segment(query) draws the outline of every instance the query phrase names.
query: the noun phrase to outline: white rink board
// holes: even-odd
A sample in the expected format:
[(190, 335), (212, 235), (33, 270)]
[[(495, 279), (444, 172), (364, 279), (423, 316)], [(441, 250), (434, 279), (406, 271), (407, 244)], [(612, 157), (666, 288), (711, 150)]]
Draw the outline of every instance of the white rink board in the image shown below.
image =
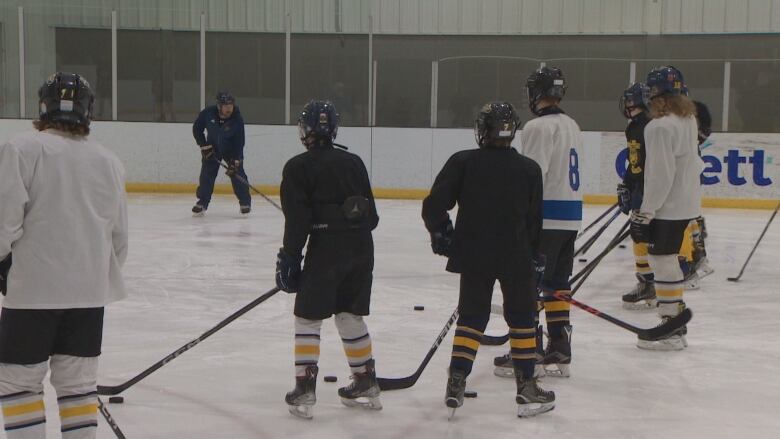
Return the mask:
[[(386, 189), (428, 189), (436, 175), (450, 155), (460, 150), (476, 147), (472, 129), (389, 128), (341, 127), (337, 140), (362, 158), (368, 169), (374, 187)], [(126, 166), (128, 183), (197, 184), (200, 157), (192, 136), (190, 124), (173, 123), (119, 122), (94, 122), (92, 136), (117, 153)], [(715, 133), (705, 145), (703, 155), (706, 162), (705, 175), (710, 183), (705, 183), (704, 193), (707, 198), (780, 199), (780, 134), (749, 134)], [(297, 126), (246, 125), (245, 167), (252, 183), (275, 186), (279, 184), (284, 163), (291, 157), (304, 151), (298, 139)], [(623, 133), (584, 132), (584, 152), (579, 164), (585, 194), (613, 194), (619, 179), (615, 161), (626, 145)], [(0, 119), (0, 143), (19, 132), (31, 129), (30, 120)], [(519, 132), (514, 145), (521, 149)], [(219, 182), (228, 182), (225, 176), (219, 176)]]

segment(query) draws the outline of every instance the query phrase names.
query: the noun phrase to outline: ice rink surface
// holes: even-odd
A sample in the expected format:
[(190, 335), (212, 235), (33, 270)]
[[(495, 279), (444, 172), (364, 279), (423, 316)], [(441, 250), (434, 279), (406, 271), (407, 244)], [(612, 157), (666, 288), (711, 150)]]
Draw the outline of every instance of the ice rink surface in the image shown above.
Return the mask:
[[(573, 362), (571, 379), (544, 378), (542, 386), (557, 393), (557, 406), (552, 412), (529, 419), (517, 419), (514, 381), (493, 376), (492, 358), (505, 352), (509, 347), (482, 347), (467, 387), (480, 393), (477, 399), (468, 399), (450, 422), (443, 401), (452, 330), (414, 388), (382, 393), (383, 411), (371, 412), (343, 407), (335, 391), (348, 382), (349, 370), (332, 320), (324, 324), (315, 419), (307, 421), (289, 416), (283, 397), (293, 387), (293, 297), (281, 292), (125, 392), (125, 404), (108, 406), (127, 438), (464, 438), (752, 438), (780, 438), (780, 337), (776, 336), (780, 311), (780, 222), (771, 227), (739, 284), (725, 281), (737, 274), (771, 212), (709, 209), (705, 213), (709, 230), (708, 253), (716, 273), (702, 280), (701, 289), (684, 295), (695, 316), (689, 326), (689, 348), (681, 352), (647, 352), (635, 348), (635, 335), (573, 307)], [(282, 242), (283, 216), (258, 196), (251, 217), (241, 219), (234, 197), (216, 197), (204, 218), (191, 218), (192, 196), (130, 196), (130, 255), (124, 271), (130, 298), (107, 308), (99, 384), (114, 385), (127, 380), (213, 326), (272, 287), (276, 252)], [(371, 316), (367, 318), (380, 377), (409, 376), (417, 367), (457, 304), (458, 277), (444, 271), (445, 259), (433, 255), (420, 216), (420, 201), (379, 201), (380, 226), (375, 232), (376, 264)], [(619, 296), (634, 285), (631, 245), (610, 253), (576, 296), (579, 300), (639, 326), (649, 327), (658, 323), (654, 312), (622, 310)], [(46, 385), (50, 437), (58, 437), (59, 423), (52, 389)], [(626, 218), (620, 217), (586, 257), (595, 256)], [(493, 315), (487, 332), (496, 335), (507, 332), (501, 316)], [(607, 207), (590, 205), (585, 210), (587, 224)], [(114, 438), (101, 417), (98, 438)], [(323, 375), (338, 375), (338, 383), (323, 383)], [(425, 305), (425, 311), (413, 311), (414, 305)], [(575, 273), (585, 265), (575, 262)]]

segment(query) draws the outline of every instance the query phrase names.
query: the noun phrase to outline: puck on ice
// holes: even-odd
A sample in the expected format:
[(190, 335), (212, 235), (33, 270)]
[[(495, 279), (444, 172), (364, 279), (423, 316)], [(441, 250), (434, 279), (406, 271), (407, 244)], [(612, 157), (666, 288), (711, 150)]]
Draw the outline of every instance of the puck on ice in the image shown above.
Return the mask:
[(420, 305), (415, 305), (414, 308), (415, 311), (420, 311), (424, 310), (424, 306)]
[(337, 377), (336, 376), (332, 376), (328, 375), (329, 376), (325, 376), (324, 379), (325, 382), (335, 382), (337, 381)]
[(581, 262), (587, 262), (587, 258), (579, 258), (578, 261)]
[(464, 392), (464, 397), (469, 398), (476, 398), (478, 395), (479, 394), (475, 391), (468, 390)]
[(620, 243), (619, 248), (624, 249), (626, 248), (626, 245), (625, 244), (621, 244)]
[(124, 398), (121, 396), (113, 396), (108, 399), (109, 403), (122, 403), (124, 402)]

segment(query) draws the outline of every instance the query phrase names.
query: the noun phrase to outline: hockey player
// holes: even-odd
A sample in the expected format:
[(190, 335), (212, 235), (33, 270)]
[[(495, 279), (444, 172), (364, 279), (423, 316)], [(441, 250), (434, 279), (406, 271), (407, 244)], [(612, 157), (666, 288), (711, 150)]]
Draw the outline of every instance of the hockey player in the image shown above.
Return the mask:
[[(636, 82), (624, 90), (619, 101), (619, 105), (622, 115), (630, 120), (625, 132), (628, 151), (628, 166), (622, 183), (618, 185), (617, 192), (618, 201), (621, 212), (628, 215), (631, 211), (640, 207), (642, 202), (644, 182), (645, 151), (644, 128), (650, 120), (649, 113), (649, 91), (644, 83)], [(634, 242), (633, 249), (636, 270), (637, 284), (633, 290), (623, 295), (622, 299), (624, 309), (641, 309), (655, 306), (656, 296), (654, 281), (654, 275), (649, 265), (647, 243), (641, 242)]]
[(220, 162), (224, 160), (228, 168), (225, 174), (230, 177), (234, 193), (239, 201), (240, 213), (245, 216), (251, 212), (251, 197), (248, 186), (234, 177), (236, 175), (248, 181), (243, 167), (245, 135), (243, 119), (234, 98), (229, 92), (221, 91), (216, 95), (216, 105), (211, 105), (202, 110), (193, 124), (193, 135), (200, 148), (202, 159), (202, 163), (198, 187), (196, 193), (198, 200), (192, 210), (194, 216), (202, 216), (208, 208), (214, 188), (214, 183), (220, 168)]
[[(342, 403), (348, 406), (360, 406), (376, 410), (381, 409), (370, 336), (363, 317), (369, 314), (374, 258), (372, 231), (378, 224), (378, 217), (366, 168), (358, 156), (333, 147), (338, 127), (338, 115), (333, 104), (325, 101), (309, 101), (298, 118), (300, 138), (307, 151), (290, 159), (284, 167), (281, 188), (281, 202), (285, 219), (284, 243), (278, 254), (276, 269), (276, 286), (289, 293), (297, 293), (295, 304), (295, 356), (296, 386), (285, 398), (292, 415), (308, 418), (313, 417), (322, 320), (334, 316), (352, 374), (353, 383), (338, 390)], [(307, 240), (306, 263), (301, 272), (302, 252)]]
[[(693, 231), (692, 235), (693, 241), (693, 262), (691, 270), (696, 279), (705, 277), (713, 273), (714, 269), (710, 266), (708, 261), (705, 242), (707, 237), (706, 223), (704, 217), (701, 216), (696, 219), (696, 223), (693, 226)], [(698, 130), (699, 155), (701, 151), (702, 146), (708, 139), (712, 131), (712, 119), (708, 107), (703, 103), (699, 101), (693, 101), (696, 108), (696, 118)]]
[[(526, 82), (529, 109), (538, 117), (526, 123), (521, 134), (523, 154), (537, 162), (541, 168), (544, 185), (543, 218), (543, 227), (540, 252), (546, 256), (546, 266), (542, 282), (543, 304), (550, 340), (546, 349), (539, 355), (542, 365), (536, 373), (566, 377), (570, 376), (572, 326), (569, 319), (570, 303), (554, 298), (554, 292), (569, 294), (571, 289), (569, 280), (573, 270), (574, 244), (582, 219), (581, 183), (579, 169), (583, 140), (578, 124), (558, 106), (565, 94), (567, 86), (562, 70), (554, 67), (543, 67), (532, 73)], [(507, 355), (494, 359), (495, 374), (499, 376), (511, 376), (511, 371), (507, 369)], [(541, 326), (537, 335), (541, 339)]]
[[(433, 252), (448, 257), (447, 271), (460, 273), (459, 317), (454, 339), (445, 399), (452, 415), (463, 403), (466, 382), (490, 316), (492, 290), (497, 279), (500, 283), (504, 302), (504, 316), (510, 330), (511, 361), (516, 373), (518, 416), (531, 416), (554, 409), (555, 395), (538, 387), (534, 374), (536, 341), (535, 311), (537, 296), (537, 282), (535, 268), (541, 273), (545, 264), (539, 255), (542, 199), (542, 179), (539, 166), (513, 149), (511, 145), (520, 121), (511, 103), (499, 102), (485, 105), (479, 114), (474, 128), (479, 148), (458, 152), (451, 157), (437, 176), (430, 193), (423, 203), (422, 217), (430, 234)], [(448, 213), (457, 204), (459, 208), (454, 229)]]
[(126, 296), (120, 270), (127, 253), (127, 219), (123, 166), (114, 154), (88, 137), (94, 98), (88, 82), (76, 74), (56, 73), (39, 88), (39, 118), (33, 122), (36, 131), (18, 135), (0, 147), (0, 258), (4, 261), (7, 285), (0, 282), (5, 297), (0, 318), (0, 396), (7, 439), (45, 438), (45, 414), (42, 381), (50, 368), (50, 382), (56, 391), (63, 439), (95, 438), (98, 412), (96, 388), (98, 358), (101, 352), (104, 306)]
[[(677, 255), (683, 240), (684, 233), (690, 221), (700, 216), (701, 208), (700, 174), (704, 166), (698, 154), (695, 107), (689, 98), (682, 93), (685, 85), (682, 73), (673, 66), (654, 68), (648, 75), (646, 83), (650, 91), (650, 107), (652, 119), (645, 128), (646, 152), (644, 195), (640, 208), (631, 212), (631, 235), (635, 242), (648, 242), (648, 262), (655, 275), (658, 313), (663, 320), (676, 316), (685, 308), (683, 297), (683, 273), (678, 262)], [(643, 349), (668, 350), (680, 350), (688, 346), (685, 339), (686, 327), (661, 340), (645, 340), (640, 337), (637, 346)]]

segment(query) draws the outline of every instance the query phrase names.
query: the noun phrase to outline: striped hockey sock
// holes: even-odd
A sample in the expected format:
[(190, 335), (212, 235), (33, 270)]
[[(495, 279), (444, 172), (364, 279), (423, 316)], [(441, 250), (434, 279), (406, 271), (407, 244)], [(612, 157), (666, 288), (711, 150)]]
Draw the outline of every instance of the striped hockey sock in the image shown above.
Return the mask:
[(648, 257), (648, 248), (647, 243), (633, 243), (633, 251), (635, 259), (636, 274), (648, 282), (652, 282), (654, 279), (654, 274), (649, 264)]
[(366, 363), (372, 359), (372, 348), (371, 339), (366, 325), (362, 317), (349, 313), (340, 313), (336, 315), (336, 325), (339, 332), (350, 369), (353, 374), (366, 372)]
[(320, 335), (322, 320), (310, 320), (298, 317), (295, 317), (295, 366), (296, 376), (301, 377), (306, 376), (306, 367), (318, 364), (320, 349)]
[(536, 327), (525, 328), (515, 327), (510, 327), (509, 331), (511, 355), (515, 371), (521, 371), (524, 378), (529, 379), (534, 376), (534, 369), (536, 362)]
[(26, 439), (41, 438), (45, 437), (45, 408), (43, 400), (43, 393), (23, 392), (0, 396), (5, 425), (5, 431), (8, 439)]
[(58, 398), (58, 402), (61, 422), (62, 439), (81, 439), (94, 438), (96, 433), (98, 411), (97, 396), (97, 392), (89, 392), (91, 393), (64, 396)]
[(458, 325), (456, 329), (453, 341), (453, 346), (450, 367), (450, 369), (458, 369), (464, 371), (466, 375), (470, 374), (476, 356), (478, 351), (483, 333), (482, 331), (466, 326)]
[[(562, 336), (563, 327), (570, 324), (570, 305), (568, 302), (556, 299), (552, 294), (546, 295), (545, 296), (544, 306), (548, 332), (551, 339), (556, 339)], [(568, 289), (564, 290), (558, 290), (555, 292), (570, 296), (571, 291)]]

